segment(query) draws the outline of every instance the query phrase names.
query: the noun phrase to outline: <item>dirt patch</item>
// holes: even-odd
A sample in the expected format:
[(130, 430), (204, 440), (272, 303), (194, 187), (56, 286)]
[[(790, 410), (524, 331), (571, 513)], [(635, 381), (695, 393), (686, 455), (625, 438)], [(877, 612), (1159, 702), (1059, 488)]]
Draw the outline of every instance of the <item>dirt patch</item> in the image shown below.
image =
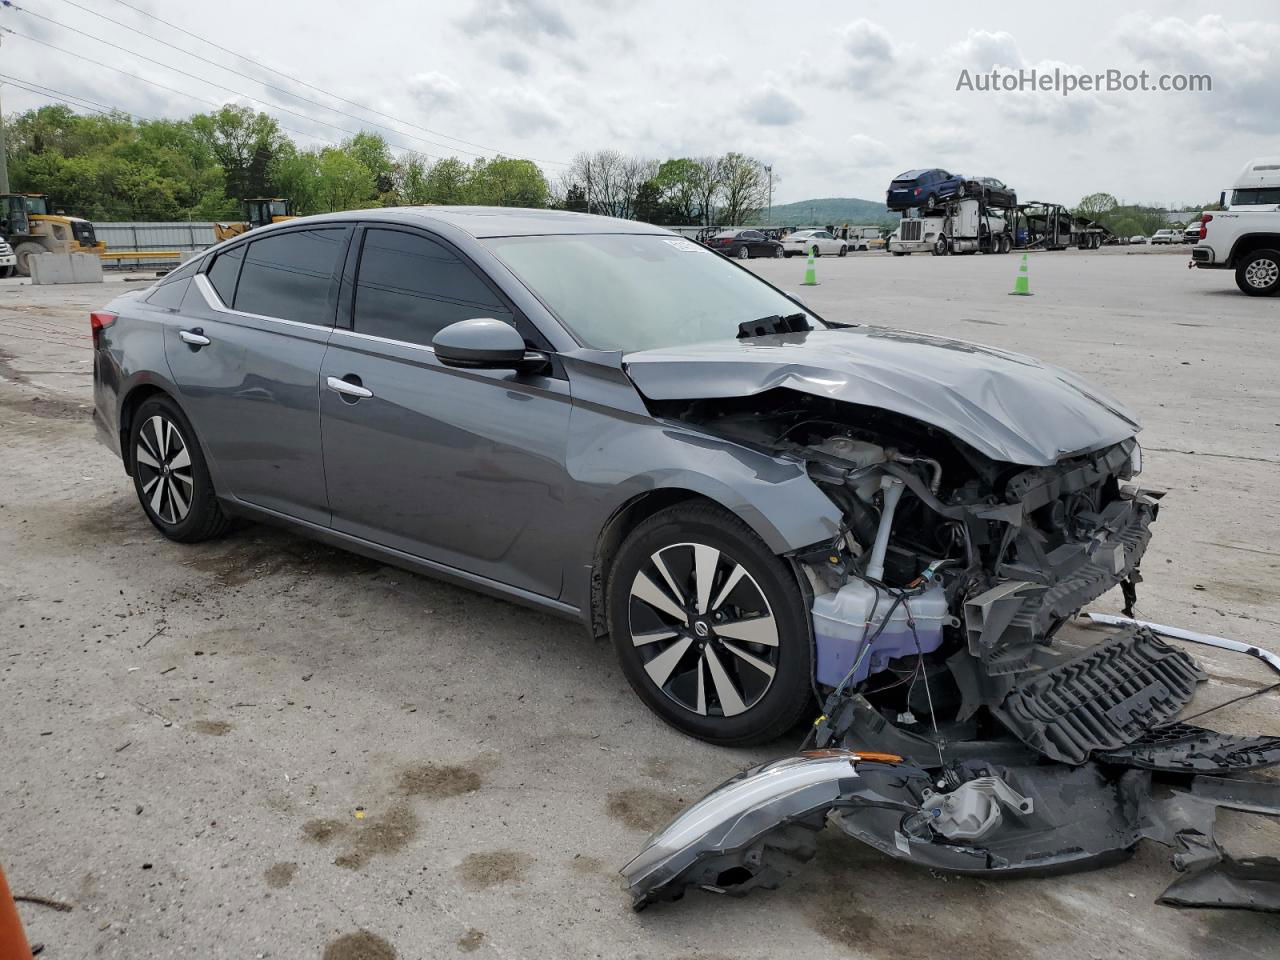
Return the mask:
[(206, 720), (193, 722), (190, 726), (193, 731), (210, 736), (222, 736), (233, 730), (233, 726), (230, 722), (222, 721)]
[(609, 816), (634, 829), (652, 832), (671, 821), (686, 804), (681, 798), (646, 787), (634, 787), (612, 792), (607, 796), (606, 811)]
[(331, 818), (322, 818), (308, 821), (303, 824), (302, 831), (305, 840), (322, 845), (326, 844), (336, 837), (344, 835), (350, 827), (348, 823)]
[(397, 952), (388, 941), (366, 930), (361, 930), (354, 933), (346, 934), (331, 942), (325, 948), (321, 960), (397, 960)]
[(89, 421), (91, 411), (82, 402), (47, 396), (16, 397), (10, 396), (0, 397), (0, 409), (33, 416), (42, 419), (72, 422), (77, 421)]
[(418, 834), (419, 822), (417, 817), (407, 806), (396, 806), (380, 816), (357, 821), (350, 827), (346, 851), (333, 860), (336, 865), (355, 870), (363, 868), (374, 856), (391, 854), (404, 848)]
[(662, 781), (670, 781), (674, 779), (674, 774), (671, 761), (665, 758), (654, 756), (650, 756), (644, 762), (641, 769), (645, 776)]
[(465, 952), (472, 952), (478, 949), (483, 943), (485, 936), (483, 932), (471, 927), (463, 936), (458, 939), (457, 944), (460, 949)]
[(284, 534), (273, 534), (266, 538), (229, 541), (224, 545), (187, 561), (185, 565), (195, 570), (210, 574), (227, 587), (241, 586), (253, 580), (271, 577), (285, 572), (307, 577), (326, 575), (348, 577), (377, 571), (382, 564), (354, 554)]
[(402, 770), (399, 780), (399, 790), (402, 795), (435, 799), (457, 796), (478, 790), (483, 782), (478, 772), (468, 766), (438, 764), (429, 762)]
[(268, 886), (277, 889), (285, 887), (292, 881), (297, 871), (297, 864), (292, 862), (279, 862), (266, 869), (264, 873), (264, 879)]
[(593, 875), (609, 871), (603, 861), (596, 857), (584, 855), (577, 855), (566, 862), (568, 866), (575, 872), (585, 875)]
[(534, 859), (521, 851), (501, 850), (489, 852), (469, 854), (460, 864), (457, 871), (464, 886), (471, 890), (480, 890), (504, 884), (523, 880), (529, 867)]

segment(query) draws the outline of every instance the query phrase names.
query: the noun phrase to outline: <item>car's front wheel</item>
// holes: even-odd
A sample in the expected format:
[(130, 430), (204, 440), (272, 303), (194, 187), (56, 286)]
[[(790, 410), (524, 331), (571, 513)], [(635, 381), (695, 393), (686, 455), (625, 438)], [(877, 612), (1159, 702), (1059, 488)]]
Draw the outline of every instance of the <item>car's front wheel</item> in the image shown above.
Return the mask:
[(1256, 296), (1274, 295), (1280, 291), (1280, 251), (1266, 249), (1255, 251), (1247, 256), (1236, 269), (1236, 281), (1239, 289), (1247, 295)]
[(136, 492), (149, 519), (167, 538), (181, 542), (196, 542), (222, 535), (230, 525), (219, 505), (205, 460), (191, 425), (177, 404), (167, 397), (157, 396), (142, 402), (131, 422), (128, 454)]
[(683, 504), (663, 510), (638, 526), (621, 545), (609, 574), (608, 600), (610, 633), (625, 676), (641, 699), (669, 724), (693, 736), (721, 745), (743, 745), (773, 740), (792, 727), (811, 704), (811, 648), (801, 589), (789, 568), (738, 518), (713, 505)]
[(838, 256), (843, 257), (847, 256), (848, 249), (846, 245), (842, 245), (839, 250)]

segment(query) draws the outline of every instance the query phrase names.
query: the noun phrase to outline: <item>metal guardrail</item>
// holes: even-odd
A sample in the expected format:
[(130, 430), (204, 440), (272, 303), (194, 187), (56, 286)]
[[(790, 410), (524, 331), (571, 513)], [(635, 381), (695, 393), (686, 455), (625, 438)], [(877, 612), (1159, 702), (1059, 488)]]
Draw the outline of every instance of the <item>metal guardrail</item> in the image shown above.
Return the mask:
[[(156, 265), (175, 266), (174, 251), (179, 252), (183, 259), (216, 243), (213, 222), (94, 222), (96, 239), (105, 243), (111, 256), (107, 262), (120, 266), (135, 267)], [(127, 257), (128, 253), (134, 253), (137, 257)]]

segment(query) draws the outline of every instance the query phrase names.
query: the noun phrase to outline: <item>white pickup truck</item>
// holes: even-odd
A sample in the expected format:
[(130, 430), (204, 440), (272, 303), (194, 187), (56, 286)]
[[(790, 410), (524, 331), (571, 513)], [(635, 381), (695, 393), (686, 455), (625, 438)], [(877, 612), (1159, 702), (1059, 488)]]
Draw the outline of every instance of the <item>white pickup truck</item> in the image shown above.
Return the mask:
[(1201, 220), (1199, 240), (1191, 250), (1192, 258), (1190, 266), (1202, 269), (1234, 269), (1237, 284), (1241, 291), (1250, 296), (1271, 296), (1280, 293), (1280, 157), (1255, 159), (1247, 165), (1231, 191), (1229, 204), (1224, 192), (1224, 210), (1204, 212)]

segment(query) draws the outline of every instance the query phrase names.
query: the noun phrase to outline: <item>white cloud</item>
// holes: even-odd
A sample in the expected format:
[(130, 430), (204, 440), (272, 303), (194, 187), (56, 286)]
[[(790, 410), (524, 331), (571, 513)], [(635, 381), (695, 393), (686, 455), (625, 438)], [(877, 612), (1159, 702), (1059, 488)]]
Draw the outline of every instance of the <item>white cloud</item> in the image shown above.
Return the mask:
[(878, 167), (893, 161), (893, 153), (886, 144), (879, 140), (863, 134), (854, 134), (849, 137), (843, 155), (854, 167)]
[(555, 4), (541, 0), (477, 0), (471, 11), (462, 17), (459, 24), (465, 32), (473, 35), (494, 32), (510, 34), (526, 38), (539, 35), (565, 38), (574, 37), (574, 30)]
[(854, 88), (877, 89), (889, 80), (889, 71), (896, 66), (901, 58), (899, 49), (890, 36), (881, 26), (864, 18), (853, 21), (844, 28), (841, 35), (841, 79), (847, 85)]
[(462, 91), (460, 85), (449, 76), (435, 71), (411, 76), (407, 83), (407, 89), (416, 103), (429, 110), (453, 106), (459, 101)]
[(804, 116), (804, 110), (793, 97), (774, 86), (766, 86), (757, 91), (744, 105), (744, 112), (747, 118), (757, 124), (768, 126), (788, 126), (799, 122)]
[(534, 134), (560, 130), (564, 125), (564, 120), (555, 108), (542, 94), (526, 88), (509, 88), (495, 91), (491, 99), (505, 119), (508, 130), (516, 137), (524, 137)]

